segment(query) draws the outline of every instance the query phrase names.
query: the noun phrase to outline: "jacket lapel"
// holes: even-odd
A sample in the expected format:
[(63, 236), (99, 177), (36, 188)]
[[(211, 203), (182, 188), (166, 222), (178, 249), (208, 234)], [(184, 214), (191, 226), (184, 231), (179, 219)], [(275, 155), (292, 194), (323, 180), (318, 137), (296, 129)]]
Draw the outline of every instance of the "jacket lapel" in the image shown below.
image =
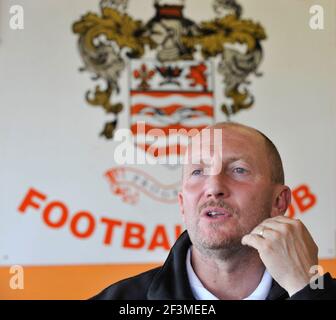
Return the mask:
[(283, 288), (273, 279), (272, 285), (269, 293), (267, 297), (266, 296), (266, 300), (284, 300), (288, 298), (289, 298), (289, 296), (286, 290)]
[(154, 300), (158, 299), (167, 300), (177, 299), (182, 300), (195, 300), (192, 293), (188, 279), (185, 258), (186, 260), (187, 251), (191, 244), (189, 237), (186, 231), (184, 231), (172, 248), (164, 264), (159, 272), (154, 277), (147, 294), (147, 298), (150, 300)]

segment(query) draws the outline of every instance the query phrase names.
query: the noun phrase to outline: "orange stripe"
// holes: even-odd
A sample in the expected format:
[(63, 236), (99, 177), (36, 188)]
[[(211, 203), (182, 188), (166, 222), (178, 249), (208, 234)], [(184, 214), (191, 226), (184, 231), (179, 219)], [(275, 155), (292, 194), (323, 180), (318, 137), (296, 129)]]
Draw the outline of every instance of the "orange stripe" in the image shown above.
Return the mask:
[[(183, 107), (183, 105), (179, 104), (174, 104), (163, 107), (155, 107), (154, 108), (159, 110), (163, 112), (167, 115), (171, 115), (172, 114), (178, 109)], [(208, 105), (201, 105), (196, 107), (191, 107), (195, 110), (204, 112), (205, 114), (209, 116), (213, 116), (213, 107)], [(131, 114), (133, 115), (138, 113), (143, 109), (147, 107), (152, 107), (154, 106), (150, 106), (146, 104), (136, 104), (131, 106)]]
[(9, 267), (0, 267), (0, 299), (87, 299), (95, 295), (107, 286), (120, 280), (140, 273), (156, 267), (160, 263), (154, 263), (150, 264), (125, 264), (103, 265), (57, 266), (30, 266), (24, 267), (24, 290), (14, 290), (9, 287), (10, 277), (14, 275), (9, 273)]
[(154, 133), (155, 133), (156, 136), (160, 136), (156, 133), (160, 133), (157, 130), (158, 129), (162, 130), (162, 133), (163, 131), (165, 135), (168, 135), (170, 133), (169, 130), (176, 130), (185, 129), (187, 132), (188, 134), (191, 130), (195, 130), (195, 129), (199, 131), (205, 128), (207, 125), (195, 127), (188, 127), (180, 125), (172, 125), (168, 127), (163, 127), (161, 128), (149, 125), (143, 125), (139, 126), (139, 129), (143, 129), (144, 127), (144, 132), (138, 132), (137, 129), (137, 124), (133, 124), (131, 127), (131, 130), (134, 135), (141, 134), (146, 134), (151, 130), (152, 130), (156, 129)]
[[(159, 263), (151, 264), (127, 264), (93, 265), (70, 266), (24, 267), (24, 282), (25, 286), (24, 290), (14, 290), (9, 287), (9, 283), (11, 275), (9, 272), (9, 267), (0, 267), (0, 299), (86, 299), (93, 296), (109, 285), (123, 279), (140, 273), (158, 266)], [(326, 272), (330, 272), (336, 278), (336, 259), (330, 259), (328, 260), (320, 260), (319, 262)]]
[(173, 17), (177, 18), (181, 18), (182, 17), (181, 6), (174, 6), (170, 7), (159, 7), (159, 13), (160, 17), (165, 16)]
[[(169, 145), (165, 147), (154, 147), (150, 145), (146, 144), (138, 144), (136, 145), (150, 154), (155, 157), (158, 157), (159, 154), (164, 156), (169, 155), (176, 155), (176, 154), (180, 155), (180, 154), (185, 152), (186, 148), (186, 146), (176, 145)], [(151, 148), (149, 151), (148, 149), (151, 147)]]
[(132, 91), (130, 92), (131, 96), (140, 96), (159, 97), (169, 97), (173, 95), (179, 95), (183, 97), (203, 97), (205, 96), (210, 97), (214, 96), (212, 92), (185, 92), (179, 91), (173, 92), (153, 91), (149, 92), (145, 91)]

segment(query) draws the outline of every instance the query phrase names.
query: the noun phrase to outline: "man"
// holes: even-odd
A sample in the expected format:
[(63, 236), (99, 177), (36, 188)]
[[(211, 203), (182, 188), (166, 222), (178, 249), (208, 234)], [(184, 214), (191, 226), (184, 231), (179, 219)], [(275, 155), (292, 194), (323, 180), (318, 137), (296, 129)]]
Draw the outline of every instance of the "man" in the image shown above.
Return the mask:
[[(318, 249), (307, 229), (300, 221), (283, 216), (290, 203), (290, 190), (284, 183), (284, 174), (280, 156), (275, 146), (265, 135), (253, 128), (234, 123), (219, 123), (203, 130), (191, 140), (186, 153), (186, 163), (183, 169), (182, 189), (178, 196), (180, 211), (187, 229), (176, 242), (163, 266), (111, 285), (94, 298), (99, 299), (237, 299), (279, 300), (284, 299), (336, 299), (336, 281), (328, 274), (319, 277), (310, 272), (312, 267), (318, 264)], [(313, 275), (323, 287), (315, 289), (310, 284)]]

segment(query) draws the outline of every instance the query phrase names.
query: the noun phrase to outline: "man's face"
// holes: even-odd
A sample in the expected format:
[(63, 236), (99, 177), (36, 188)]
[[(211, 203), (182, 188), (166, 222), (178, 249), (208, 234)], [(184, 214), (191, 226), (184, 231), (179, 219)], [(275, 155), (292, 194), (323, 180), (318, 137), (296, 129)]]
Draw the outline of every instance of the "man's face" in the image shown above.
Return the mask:
[[(208, 137), (202, 135), (201, 139), (194, 139), (193, 143), (188, 148), (188, 162), (184, 168), (182, 190), (179, 194), (179, 203), (182, 216), (193, 244), (199, 249), (234, 249), (240, 247), (241, 238), (262, 221), (271, 216), (274, 189), (274, 185), (271, 181), (271, 175), (270, 164), (267, 158), (266, 146), (262, 137), (254, 131), (238, 127), (225, 127), (220, 129), (215, 129), (216, 135), (214, 135), (214, 129), (207, 129)], [(216, 136), (219, 130), (220, 138), (216, 140)]]

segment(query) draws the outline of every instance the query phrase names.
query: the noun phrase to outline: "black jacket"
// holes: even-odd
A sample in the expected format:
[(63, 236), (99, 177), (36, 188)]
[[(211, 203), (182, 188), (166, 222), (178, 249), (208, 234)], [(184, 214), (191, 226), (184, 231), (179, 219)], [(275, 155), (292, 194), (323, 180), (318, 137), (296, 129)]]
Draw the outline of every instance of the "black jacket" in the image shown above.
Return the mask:
[[(168, 256), (163, 266), (148, 271), (127, 279), (116, 282), (91, 299), (106, 300), (163, 300), (195, 300), (190, 287), (185, 263), (187, 251), (191, 243), (187, 232), (185, 231), (175, 243)], [(266, 300), (283, 300), (287, 299), (304, 300), (313, 300), (336, 299), (336, 280), (331, 277), (329, 273), (324, 275), (324, 289), (318, 289), (314, 290), (308, 285), (291, 297), (290, 299), (288, 294), (277, 282), (273, 280), (272, 287)]]

